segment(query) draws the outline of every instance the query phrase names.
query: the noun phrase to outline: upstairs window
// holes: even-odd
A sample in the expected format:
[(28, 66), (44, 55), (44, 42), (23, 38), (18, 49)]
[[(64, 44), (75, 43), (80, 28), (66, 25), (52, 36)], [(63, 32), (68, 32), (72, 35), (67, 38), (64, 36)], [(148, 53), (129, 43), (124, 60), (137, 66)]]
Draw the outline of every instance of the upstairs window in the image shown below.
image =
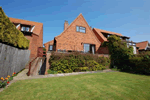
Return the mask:
[(77, 26), (76, 27), (76, 31), (79, 32), (86, 33), (86, 28), (85, 27)]
[(22, 26), (21, 31), (25, 31), (29, 32), (29, 30), (30, 28), (26, 26)]
[(50, 45), (49, 47), (49, 51), (53, 51), (53, 45)]

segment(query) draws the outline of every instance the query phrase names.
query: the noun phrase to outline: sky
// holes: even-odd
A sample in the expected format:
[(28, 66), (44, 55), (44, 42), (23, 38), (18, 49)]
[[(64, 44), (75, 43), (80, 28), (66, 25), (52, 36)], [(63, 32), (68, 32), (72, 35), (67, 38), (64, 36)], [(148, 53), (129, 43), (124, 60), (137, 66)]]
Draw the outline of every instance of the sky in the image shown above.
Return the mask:
[(43, 43), (45, 43), (49, 41), (54, 39), (54, 37), (62, 33), (64, 28), (64, 24), (65, 20), (67, 20), (69, 24), (81, 13), (82, 13), (88, 24), (93, 28), (97, 28), (122, 34), (122, 35), (130, 37), (130, 41), (131, 40), (135, 42), (148, 41), (150, 42), (150, 8), (149, 3), (150, 5), (150, 0), (24, 0), (26, 1), (20, 0), (1, 0), (0, 5), (3, 9), (6, 15), (9, 17), (21, 19), (43, 23)]

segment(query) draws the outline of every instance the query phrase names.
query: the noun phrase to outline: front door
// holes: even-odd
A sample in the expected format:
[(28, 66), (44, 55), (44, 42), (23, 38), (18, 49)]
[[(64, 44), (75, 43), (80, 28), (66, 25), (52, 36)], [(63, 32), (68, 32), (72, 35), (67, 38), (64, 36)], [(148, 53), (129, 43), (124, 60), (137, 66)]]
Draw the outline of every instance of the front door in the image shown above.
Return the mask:
[(84, 52), (86, 53), (90, 53), (95, 54), (95, 45), (91, 44), (84, 44)]
[(95, 47), (96, 46), (92, 45), (92, 53), (95, 54)]

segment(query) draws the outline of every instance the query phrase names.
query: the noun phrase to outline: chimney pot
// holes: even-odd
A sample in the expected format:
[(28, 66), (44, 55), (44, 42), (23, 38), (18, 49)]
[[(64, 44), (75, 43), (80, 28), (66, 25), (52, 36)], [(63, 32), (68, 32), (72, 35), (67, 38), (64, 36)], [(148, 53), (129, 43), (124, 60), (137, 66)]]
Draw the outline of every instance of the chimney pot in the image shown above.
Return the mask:
[(69, 27), (68, 21), (65, 20), (64, 26), (64, 30), (67, 29), (68, 25)]

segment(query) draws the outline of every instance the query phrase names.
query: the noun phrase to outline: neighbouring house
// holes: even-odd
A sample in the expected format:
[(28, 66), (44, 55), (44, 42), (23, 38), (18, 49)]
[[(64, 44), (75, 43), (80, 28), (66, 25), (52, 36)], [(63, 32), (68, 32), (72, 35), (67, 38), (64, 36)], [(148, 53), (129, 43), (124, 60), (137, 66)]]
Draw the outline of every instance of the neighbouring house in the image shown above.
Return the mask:
[(64, 26), (64, 31), (59, 35), (53, 38), (55, 39), (44, 44), (45, 47), (47, 51), (55, 51), (60, 52), (58, 51), (63, 52), (67, 51), (69, 52), (74, 51), (87, 52), (94, 53), (92, 54), (98, 53), (98, 51), (100, 47), (101, 43), (98, 39), (94, 34), (94, 33), (91, 28), (88, 24), (84, 18), (82, 14), (78, 14), (80, 15), (69, 25), (67, 21), (65, 21)]
[(36, 52), (38, 52), (38, 48), (41, 47), (43, 47), (43, 23), (36, 22), (24, 20), (15, 18), (10, 18), (9, 16), (10, 21), (16, 26), (16, 28), (22, 32), (26, 38), (30, 40), (29, 47), (30, 52), (31, 50), (30, 55), (30, 60), (36, 57), (38, 53)]
[(115, 35), (119, 36), (122, 40), (122, 41), (127, 42), (128, 45), (126, 46), (132, 45), (134, 48), (134, 54), (136, 54), (136, 43), (129, 41), (130, 37), (124, 36), (121, 34), (104, 30), (99, 29), (95, 28), (92, 29), (88, 24), (84, 18), (82, 14), (80, 14), (69, 26), (68, 21), (65, 21), (64, 26), (64, 31), (59, 35), (55, 37), (54, 36), (54, 40), (52, 40), (44, 44), (46, 51), (51, 51), (64, 52), (69, 51), (67, 52), (73, 51), (88, 52), (95, 54), (95, 53), (102, 54), (109, 54), (108, 49), (107, 47), (101, 47), (101, 44), (105, 41), (107, 41), (107, 38), (111, 35)]
[[(93, 31), (101, 43), (104, 43), (102, 42), (107, 41), (107, 39), (110, 35), (114, 35), (119, 36), (122, 41), (122, 42), (126, 42), (127, 43), (127, 47), (132, 46), (133, 48), (133, 52), (134, 54), (138, 54), (138, 49), (135, 42), (133, 42), (129, 40), (131, 38), (129, 37), (121, 35), (123, 34), (108, 31), (100, 29), (94, 28), (93, 27)], [(108, 47), (100, 47), (99, 51), (97, 51), (101, 54), (109, 54)]]
[(150, 43), (147, 41), (142, 41), (144, 42), (139, 42), (135, 45), (137, 45), (138, 48), (139, 46), (139, 52), (146, 51), (150, 51)]

